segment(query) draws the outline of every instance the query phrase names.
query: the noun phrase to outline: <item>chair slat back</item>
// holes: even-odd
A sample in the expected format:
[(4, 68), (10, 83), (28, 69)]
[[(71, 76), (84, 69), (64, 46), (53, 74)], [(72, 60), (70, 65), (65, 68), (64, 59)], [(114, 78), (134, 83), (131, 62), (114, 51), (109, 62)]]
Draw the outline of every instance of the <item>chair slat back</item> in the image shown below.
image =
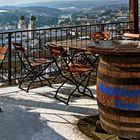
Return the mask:
[(110, 37), (110, 32), (109, 31), (105, 31), (103, 32), (102, 33), (102, 39), (109, 39)]
[(67, 50), (64, 48), (62, 47), (64, 46), (52, 44), (48, 44), (48, 46), (50, 50), (53, 60), (55, 63), (60, 73), (62, 69), (62, 67), (65, 67), (66, 62), (68, 58), (67, 54)]
[(0, 60), (3, 61), (5, 59), (7, 51), (7, 48), (3, 47), (0, 47)]
[(7, 48), (3, 47), (0, 47), (0, 70), (3, 64), (3, 62), (6, 57), (7, 52)]
[(19, 43), (15, 43), (14, 41), (13, 45), (15, 46), (16, 51), (23, 52), (24, 54), (25, 50), (22, 46), (23, 45)]
[(1, 54), (0, 55), (0, 61), (3, 61), (5, 57), (5, 55)]
[(93, 32), (91, 38), (94, 40), (98, 39), (99, 40), (103, 40), (111, 38), (110, 37), (110, 32), (108, 31), (104, 31), (102, 32)]
[(61, 56), (60, 47), (59, 47), (54, 44), (48, 44), (50, 51), (53, 57), (56, 57)]
[(73, 60), (69, 54), (67, 53), (66, 49), (62, 46), (60, 46), (60, 52), (65, 64), (65, 67), (66, 65), (69, 69), (69, 64), (73, 64)]
[(93, 32), (91, 37), (94, 39), (100, 39), (101, 37), (101, 32)]
[(7, 48), (3, 47), (0, 47), (0, 52), (1, 54), (5, 54), (7, 52)]
[[(17, 43), (14, 42), (13, 44), (17, 53), (20, 60), (24, 67), (26, 67), (27, 63), (28, 63), (29, 66), (32, 67), (29, 60), (27, 55), (26, 54), (26, 49), (21, 45), (23, 44)], [(25, 64), (25, 62), (26, 62), (26, 63)]]
[(54, 44), (50, 44), (49, 42), (48, 46), (52, 57), (55, 64), (59, 71), (60, 72), (61, 72), (61, 68), (59, 67), (58, 60), (61, 55), (60, 48)]

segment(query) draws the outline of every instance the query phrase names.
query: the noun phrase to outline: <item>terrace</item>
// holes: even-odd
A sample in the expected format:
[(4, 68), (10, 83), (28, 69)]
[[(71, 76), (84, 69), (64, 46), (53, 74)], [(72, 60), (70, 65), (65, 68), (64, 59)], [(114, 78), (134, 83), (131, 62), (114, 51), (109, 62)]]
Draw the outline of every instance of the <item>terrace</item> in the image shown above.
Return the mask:
[[(98, 113), (97, 108), (97, 104), (96, 100), (79, 94), (75, 94), (72, 98), (68, 106), (54, 98), (55, 92), (58, 86), (62, 81), (57, 79), (53, 85), (53, 89), (47, 86), (39, 87), (37, 82), (34, 84), (35, 88), (30, 89), (28, 93), (19, 89), (18, 86), (19, 81), (26, 73), (22, 67), (18, 57), (11, 42), (22, 42), (23, 46), (27, 48), (29, 56), (32, 58), (42, 58), (40, 57), (50, 58), (50, 53), (42, 51), (45, 43), (53, 42), (57, 44), (77, 46), (82, 47), (86, 46), (89, 41), (93, 41), (90, 39), (85, 37), (91, 37), (92, 32), (99, 31), (111, 31), (110, 39), (120, 39), (125, 29), (129, 29), (130, 23), (128, 22), (126, 23), (117, 23), (94, 25), (76, 26), (56, 28), (46, 29), (42, 29), (30, 31), (31, 30), (24, 31), (20, 31), (1, 33), (1, 46), (7, 46), (9, 51), (1, 69), (1, 76), (0, 80), (1, 84), (0, 93), (1, 108), (4, 111), (0, 117), (2, 122), (1, 135), (0, 139), (7, 138), (15, 139), (19, 140), (21, 136), (23, 131), (25, 131), (23, 139), (31, 139), (31, 136), (40, 138), (32, 138), (35, 139), (44, 139), (44, 137), (48, 137), (48, 139), (76, 139), (77, 137), (81, 140), (90, 139), (80, 132), (76, 124), (77, 124), (79, 119), (91, 115), (95, 115)], [(52, 65), (46, 72), (46, 77), (53, 78), (56, 71), (55, 71)], [(96, 98), (96, 88), (95, 84), (96, 82), (96, 78), (90, 82), (90, 88)], [(72, 87), (71, 85), (67, 85), (63, 92), (68, 93)], [(29, 35), (32, 31), (34, 37), (30, 39)], [(15, 136), (10, 133), (16, 134), (18, 129), (19, 133)], [(10, 132), (11, 127), (16, 129)], [(19, 123), (22, 127), (16, 125)], [(4, 129), (7, 133), (3, 133)], [(38, 134), (34, 134), (37, 130)], [(7, 132), (7, 127), (9, 127)], [(58, 127), (61, 125), (61, 128)], [(82, 37), (84, 36), (84, 40)]]
[[(79, 131), (77, 124), (80, 119), (89, 116), (98, 114), (98, 108), (96, 100), (82, 95), (78, 94), (72, 97), (70, 104), (68, 106), (54, 98), (54, 95), (57, 88), (62, 81), (57, 79), (53, 84), (53, 89), (46, 85), (42, 87), (38, 87), (38, 82), (30, 89), (28, 93), (18, 88), (19, 81), (26, 74), (18, 57), (13, 46), (12, 47), (12, 42), (17, 42), (21, 43), (27, 49), (27, 53), (31, 59), (40, 58), (46, 58), (51, 59), (51, 55), (49, 51), (43, 51), (44, 47), (44, 44), (52, 42), (58, 44), (72, 46), (77, 46), (81, 48), (87, 45), (92, 40), (90, 37), (93, 32), (104, 31), (110, 31), (110, 40), (120, 39), (125, 31), (131, 30), (134, 24), (133, 20), (129, 22), (115, 23), (100, 24), (77, 26), (63, 27), (42, 29), (28, 30), (14, 31), (4, 32), (0, 33), (0, 46), (7, 46), (8, 52), (5, 60), (0, 71), (0, 99), (2, 111), (3, 111), (0, 116), (1, 120), (1, 124), (0, 131), (1, 134), (0, 139), (11, 140), (19, 140), (21, 139), (26, 140), (30, 139), (37, 140), (54, 139), (52, 140), (65, 139), (78, 139), (82, 140), (89, 139), (93, 139), (93, 137), (88, 137)], [(52, 65), (46, 71), (44, 74), (47, 78), (52, 79), (57, 72), (52, 63)], [(94, 96), (96, 97), (96, 79), (90, 81), (90, 86), (89, 86), (92, 91)], [(66, 85), (66, 88), (61, 92), (67, 93), (72, 87), (72, 85)], [(108, 139), (113, 140), (118, 138), (109, 134)], [(102, 139), (103, 137), (94, 138), (97, 139)]]

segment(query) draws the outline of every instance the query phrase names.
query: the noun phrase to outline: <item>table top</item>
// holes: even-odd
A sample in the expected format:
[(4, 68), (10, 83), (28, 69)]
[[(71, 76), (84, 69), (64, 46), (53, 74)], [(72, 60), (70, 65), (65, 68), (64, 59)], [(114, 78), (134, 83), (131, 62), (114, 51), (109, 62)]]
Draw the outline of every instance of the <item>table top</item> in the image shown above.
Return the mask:
[(140, 55), (140, 41), (138, 40), (107, 40), (105, 41), (99, 41), (98, 43), (92, 42), (88, 43), (87, 48), (87, 50), (93, 53), (103, 54), (118, 55), (130, 55), (128, 56)]
[(75, 45), (71, 45), (67, 44), (69, 45), (63, 44), (65, 45), (61, 44), (49, 43), (43, 45), (47, 46), (49, 44), (55, 44), (56, 46), (54, 47), (61, 47), (61, 46), (69, 50), (75, 50), (82, 51), (86, 51), (88, 49), (85, 47), (86, 45), (83, 47), (82, 47)]

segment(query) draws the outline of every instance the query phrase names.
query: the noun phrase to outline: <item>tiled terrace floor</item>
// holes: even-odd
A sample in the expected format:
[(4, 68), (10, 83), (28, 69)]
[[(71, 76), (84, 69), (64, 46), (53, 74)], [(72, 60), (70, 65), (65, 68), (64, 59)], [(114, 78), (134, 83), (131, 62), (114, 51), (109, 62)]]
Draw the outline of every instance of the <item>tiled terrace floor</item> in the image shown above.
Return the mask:
[[(75, 97), (70, 100), (70, 105), (66, 105), (63, 103), (55, 99), (54, 96), (55, 88), (50, 88), (45, 86), (45, 87), (36, 88), (31, 90), (27, 94), (25, 91), (21, 91), (18, 87), (14, 87), (0, 88), (0, 105), (2, 108), (3, 112), (0, 112), (0, 140), (91, 140), (80, 132), (77, 127), (77, 123), (79, 119), (89, 115), (94, 115), (98, 113), (97, 108), (97, 103), (95, 99), (90, 98), (86, 96)], [(95, 94), (95, 86), (92, 86), (91, 88)], [(57, 85), (53, 86), (57, 88)]]

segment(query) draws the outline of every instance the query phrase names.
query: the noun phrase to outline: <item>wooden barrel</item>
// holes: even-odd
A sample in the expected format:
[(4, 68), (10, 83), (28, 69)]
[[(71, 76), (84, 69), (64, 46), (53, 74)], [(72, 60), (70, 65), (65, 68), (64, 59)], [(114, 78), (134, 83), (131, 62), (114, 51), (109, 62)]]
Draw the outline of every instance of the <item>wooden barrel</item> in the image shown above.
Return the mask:
[(117, 135), (117, 136), (125, 138), (140, 138), (140, 55), (134, 56), (123, 56), (111, 55), (107, 54), (109, 55), (101, 55), (99, 64), (97, 80), (97, 98), (100, 117), (101, 125), (104, 130), (111, 134)]

